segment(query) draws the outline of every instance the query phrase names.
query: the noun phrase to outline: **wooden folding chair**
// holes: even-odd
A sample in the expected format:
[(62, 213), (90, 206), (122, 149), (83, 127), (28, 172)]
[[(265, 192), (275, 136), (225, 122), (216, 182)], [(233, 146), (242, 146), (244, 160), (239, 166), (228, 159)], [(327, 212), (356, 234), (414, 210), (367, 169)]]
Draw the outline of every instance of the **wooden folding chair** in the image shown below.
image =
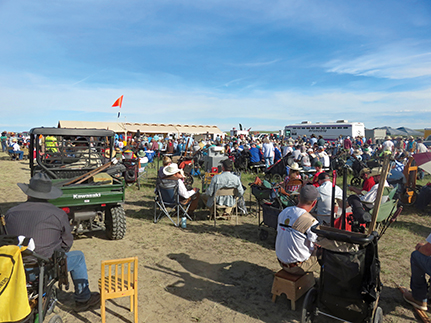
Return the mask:
[(134, 257), (128, 258), (102, 261), (101, 268), (101, 277), (98, 282), (99, 288), (101, 295), (101, 311), (102, 323), (105, 323), (106, 318), (105, 307), (105, 301), (109, 299), (130, 296), (130, 311), (134, 312), (134, 322), (138, 323), (138, 258)]
[[(216, 226), (216, 221), (217, 209), (223, 209), (230, 208), (230, 207), (222, 205), (218, 205), (216, 202), (218, 196), (233, 196), (235, 200), (235, 204), (231, 207), (235, 209), (236, 224), (238, 224), (238, 210), (237, 206), (238, 198), (238, 190), (235, 188), (220, 188), (215, 192), (214, 197), (213, 210), (214, 222), (214, 226)], [(231, 213), (229, 217), (233, 217)]]

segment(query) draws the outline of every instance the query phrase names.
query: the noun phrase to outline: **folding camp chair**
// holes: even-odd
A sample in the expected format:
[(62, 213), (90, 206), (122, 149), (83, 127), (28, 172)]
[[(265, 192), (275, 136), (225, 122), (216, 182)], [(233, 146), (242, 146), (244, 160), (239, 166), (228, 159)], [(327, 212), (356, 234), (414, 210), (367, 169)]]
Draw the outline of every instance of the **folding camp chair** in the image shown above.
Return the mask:
[[(395, 222), (395, 221), (402, 211), (403, 207), (398, 205), (398, 199), (394, 199), (395, 194), (398, 188), (398, 185), (389, 192), (387, 201), (381, 204), (379, 210), (376, 221), (377, 225), (377, 230), (379, 233), (379, 240), (391, 223)], [(369, 212), (372, 214), (374, 209)]]
[[(156, 186), (156, 192), (154, 208), (154, 223), (157, 223), (163, 216), (167, 216), (174, 225), (178, 227), (180, 223), (180, 215), (186, 217), (191, 220), (193, 219), (187, 214), (190, 204), (185, 205), (181, 204), (178, 189), (178, 182), (173, 180), (171, 185), (165, 185), (159, 182)], [(176, 216), (177, 218), (176, 222), (171, 218)]]
[(137, 186), (139, 191), (140, 189), (141, 183), (141, 179), (142, 181), (145, 176), (146, 178), (147, 172), (146, 168), (148, 164), (148, 160), (147, 158), (146, 160), (147, 162), (142, 162), (143, 159), (146, 159), (144, 158), (140, 158), (139, 161), (138, 175), (137, 182)]
[[(214, 222), (214, 226), (216, 226), (217, 210), (218, 209), (223, 209), (230, 208), (235, 209), (236, 224), (238, 224), (238, 192), (237, 188), (220, 188), (215, 192), (214, 197), (213, 210)], [(234, 198), (234, 205), (231, 207), (226, 206), (222, 205), (218, 205), (216, 202), (218, 196), (233, 196)], [(229, 217), (232, 217), (232, 214), (230, 214)]]

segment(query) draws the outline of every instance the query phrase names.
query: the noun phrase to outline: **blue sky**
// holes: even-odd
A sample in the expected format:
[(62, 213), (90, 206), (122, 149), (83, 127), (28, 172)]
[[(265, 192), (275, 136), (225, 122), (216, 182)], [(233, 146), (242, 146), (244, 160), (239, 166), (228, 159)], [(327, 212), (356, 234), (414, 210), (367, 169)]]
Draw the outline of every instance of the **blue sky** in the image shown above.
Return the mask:
[(1, 109), (0, 130), (21, 131), (40, 126), (55, 126), (59, 120), (116, 121), (117, 110), (110, 107), (120, 95), (125, 95), (120, 120), (130, 122), (193, 124), (214, 124), (224, 131), (242, 125), (253, 130), (278, 130), (289, 124), (306, 120), (324, 122), (342, 119), (363, 122), (367, 128), (382, 126), (404, 126), (418, 129), (431, 126), (431, 2), (404, 0), (357, 1), (335, 0), (298, 1), (220, 0), (149, 1), (141, 0), (114, 1), (108, 0), (0, 0), (0, 101)]

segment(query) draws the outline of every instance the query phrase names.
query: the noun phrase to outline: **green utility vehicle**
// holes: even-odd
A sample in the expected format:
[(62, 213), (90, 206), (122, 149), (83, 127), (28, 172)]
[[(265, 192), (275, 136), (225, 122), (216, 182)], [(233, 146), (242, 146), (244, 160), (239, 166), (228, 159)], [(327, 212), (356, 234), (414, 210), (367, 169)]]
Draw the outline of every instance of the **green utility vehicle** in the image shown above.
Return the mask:
[(123, 205), (125, 197), (125, 184), (121, 177), (122, 165), (116, 164), (113, 147), (115, 133), (111, 130), (89, 129), (47, 128), (41, 128), (30, 129), (30, 148), (29, 146), (31, 176), (39, 172), (46, 173), (52, 180), (53, 184), (62, 190), (63, 194), (60, 198), (48, 201), (68, 213), (74, 235), (90, 231), (105, 230), (109, 238), (115, 240), (122, 239), (126, 231), (126, 220)]

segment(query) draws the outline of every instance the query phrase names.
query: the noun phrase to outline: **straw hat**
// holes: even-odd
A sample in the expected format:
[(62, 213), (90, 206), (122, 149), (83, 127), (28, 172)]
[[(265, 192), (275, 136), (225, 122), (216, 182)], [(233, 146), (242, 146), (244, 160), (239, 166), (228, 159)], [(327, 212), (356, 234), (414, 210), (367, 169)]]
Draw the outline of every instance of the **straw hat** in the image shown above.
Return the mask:
[(142, 150), (140, 150), (137, 154), (137, 156), (141, 158), (146, 156), (145, 152)]
[(290, 170), (298, 171), (302, 169), (303, 168), (299, 167), (298, 163), (294, 162), (290, 167)]
[(369, 175), (370, 177), (374, 176), (381, 175), (382, 171), (381, 168), (373, 168), (372, 170), (371, 168)]
[(183, 170), (178, 168), (178, 164), (174, 163), (171, 164), (163, 168), (163, 173), (167, 176), (171, 176), (179, 172), (180, 172), (181, 175), (184, 176), (184, 174)]

